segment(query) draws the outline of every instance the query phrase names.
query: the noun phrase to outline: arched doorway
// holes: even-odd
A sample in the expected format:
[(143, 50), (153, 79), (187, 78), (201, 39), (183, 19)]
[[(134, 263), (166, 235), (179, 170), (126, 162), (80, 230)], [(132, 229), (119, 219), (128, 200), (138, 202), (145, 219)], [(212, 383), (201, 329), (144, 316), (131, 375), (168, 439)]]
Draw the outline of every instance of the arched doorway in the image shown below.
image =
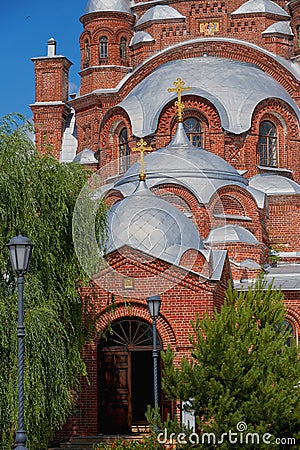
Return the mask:
[[(112, 323), (106, 338), (99, 341), (98, 352), (98, 403), (99, 433), (109, 434), (129, 433), (134, 425), (146, 424), (145, 414), (148, 404), (153, 405), (153, 371), (152, 348), (152, 326), (142, 320), (134, 318), (125, 318)], [(161, 349), (161, 342), (158, 335), (157, 347)], [(159, 383), (160, 381), (160, 369), (159, 371)]]

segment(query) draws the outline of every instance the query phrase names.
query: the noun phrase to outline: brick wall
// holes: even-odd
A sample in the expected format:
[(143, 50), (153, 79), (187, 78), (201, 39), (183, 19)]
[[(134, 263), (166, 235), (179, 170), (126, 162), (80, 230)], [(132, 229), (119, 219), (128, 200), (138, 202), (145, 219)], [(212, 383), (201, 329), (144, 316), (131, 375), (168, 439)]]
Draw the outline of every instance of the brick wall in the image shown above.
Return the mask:
[[(98, 360), (97, 351), (99, 340), (108, 325), (119, 318), (138, 318), (152, 324), (149, 314), (145, 296), (135, 298), (135, 292), (131, 293), (132, 297), (128, 299), (126, 292), (121, 289), (119, 294), (111, 295), (99, 285), (95, 284), (89, 288), (82, 288), (82, 295), (89, 299), (88, 303), (92, 304), (93, 314), (98, 316), (97, 327), (98, 331), (90, 342), (85, 347), (84, 355), (89, 381), (82, 379), (80, 396), (78, 402), (78, 411), (68, 422), (64, 428), (62, 434), (96, 435), (98, 431), (98, 406), (97, 402), (98, 394)], [(194, 274), (186, 274), (178, 283), (171, 289), (160, 294), (162, 300), (160, 316), (157, 323), (157, 330), (161, 339), (164, 350), (169, 344), (176, 353), (175, 362), (177, 365), (183, 356), (189, 356), (190, 345), (188, 333), (192, 332), (191, 323), (198, 313), (200, 318), (208, 311), (212, 314), (214, 306), (221, 305), (229, 275), (228, 268), (225, 264), (223, 276), (219, 282), (202, 281)], [(128, 276), (133, 276), (136, 280), (139, 276), (148, 277), (150, 282), (152, 277), (141, 265), (132, 265), (132, 258), (136, 261), (134, 254), (130, 249), (120, 265), (118, 253), (110, 255), (109, 261), (112, 267), (118, 266), (117, 271)], [(172, 272), (174, 276), (178, 276), (178, 269), (174, 268)], [(164, 262), (162, 265), (165, 269), (169, 266)], [(112, 301), (115, 306), (111, 309)]]
[[(149, 32), (154, 38), (154, 43), (142, 43), (132, 48), (128, 46), (133, 35), (135, 19), (133, 15), (119, 12), (108, 12), (88, 14), (82, 17), (83, 31), (79, 39), (79, 45), (81, 53), (81, 94), (89, 97), (74, 102), (77, 119), (81, 121), (80, 111), (83, 103), (85, 109), (89, 110), (85, 117), (92, 123), (91, 128), (98, 124), (108, 109), (120, 102), (130, 91), (136, 85), (153, 70), (161, 64), (174, 59), (200, 56), (204, 54), (250, 62), (258, 65), (283, 85), (298, 103), (299, 82), (281, 65), (272, 57), (246, 45), (248, 41), (284, 57), (293, 56), (294, 48), (298, 51), (298, 44), (283, 36), (270, 36), (262, 37), (261, 33), (265, 28), (279, 20), (286, 20), (281, 17), (269, 15), (265, 16), (252, 14), (248, 16), (235, 16), (231, 13), (245, 2), (241, 1), (203, 1), (194, 3), (189, 1), (175, 1), (169, 4), (186, 18), (166, 21), (156, 20), (148, 22), (135, 30), (142, 29)], [(218, 115), (210, 104), (210, 112), (206, 100), (190, 99), (197, 107), (206, 120), (207, 126), (204, 144), (207, 149), (226, 158), (240, 170), (253, 168), (253, 156), (249, 157), (249, 152), (254, 153), (256, 141), (250, 136), (225, 136), (220, 127)], [(66, 102), (68, 98), (67, 79), (68, 64), (66, 58), (35, 58), (36, 82), (36, 102), (61, 101)], [(186, 45), (176, 48), (171, 48), (142, 66), (133, 79), (129, 78), (120, 91), (112, 95), (108, 104), (104, 105), (107, 93), (96, 99), (93, 90), (116, 87), (126, 74), (152, 54), (185, 41)], [(83, 122), (82, 126), (87, 132), (79, 128), (79, 152), (86, 144), (97, 151), (97, 132), (93, 130), (89, 131)], [(156, 139), (157, 147), (165, 145), (172, 131), (170, 127), (164, 133), (166, 117), (162, 116), (158, 129)], [(299, 2), (292, 2), (289, 8), (293, 16), (291, 23), (294, 30), (300, 21), (300, 11)], [(108, 57), (103, 59), (99, 58), (99, 41), (102, 35), (108, 37)], [(139, 19), (154, 4), (146, 2), (137, 2), (134, 11)], [(208, 34), (203, 28), (203, 23), (218, 23), (214, 34)], [(58, 149), (61, 144), (62, 131), (54, 134), (51, 142)], [(127, 43), (126, 56), (121, 59), (120, 50), (120, 38), (125, 38)], [(295, 147), (294, 141), (290, 141), (288, 134), (285, 138), (285, 147)], [(50, 133), (53, 124), (46, 121), (41, 127)], [(218, 41), (213, 38), (234, 38), (240, 41)], [(198, 38), (200, 42), (192, 43), (187, 41)], [(36, 119), (43, 123), (43, 118), (40, 114)], [(64, 126), (62, 120), (61, 125), (55, 124), (54, 129)], [(283, 7), (285, 2), (278, 0), (278, 4)], [(235, 153), (235, 160), (230, 158), (231, 153)], [(37, 141), (40, 145), (42, 140), (39, 135)], [(285, 104), (282, 109), (288, 109)], [(171, 110), (165, 113), (170, 114)]]

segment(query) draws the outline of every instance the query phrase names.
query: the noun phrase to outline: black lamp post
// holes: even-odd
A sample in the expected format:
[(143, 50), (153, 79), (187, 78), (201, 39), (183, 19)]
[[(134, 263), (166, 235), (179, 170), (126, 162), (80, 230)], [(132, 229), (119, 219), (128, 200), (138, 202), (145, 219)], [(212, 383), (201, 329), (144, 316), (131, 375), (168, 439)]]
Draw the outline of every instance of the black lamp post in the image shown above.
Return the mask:
[(158, 317), (160, 312), (161, 300), (160, 296), (156, 295), (147, 297), (147, 301), (149, 312), (153, 322), (153, 350), (152, 354), (153, 356), (154, 378), (154, 407), (157, 408), (158, 406), (158, 359), (157, 342), (156, 321)]
[(16, 444), (15, 448), (19, 450), (27, 450), (26, 445), (26, 434), (24, 428), (24, 344), (25, 328), (23, 323), (24, 313), (23, 299), (24, 275), (28, 270), (33, 245), (27, 237), (19, 235), (11, 239), (7, 245), (9, 252), (11, 264), (14, 271), (17, 277), (18, 297), (18, 324), (17, 328), (18, 346), (18, 429), (16, 435), (15, 444)]

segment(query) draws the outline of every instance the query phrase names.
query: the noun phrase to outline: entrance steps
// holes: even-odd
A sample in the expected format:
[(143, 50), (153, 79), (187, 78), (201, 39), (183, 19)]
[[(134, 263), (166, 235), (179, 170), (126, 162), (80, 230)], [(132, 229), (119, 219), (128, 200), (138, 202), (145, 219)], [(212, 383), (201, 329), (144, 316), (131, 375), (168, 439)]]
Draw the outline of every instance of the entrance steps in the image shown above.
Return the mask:
[(85, 436), (72, 437), (67, 441), (58, 444), (58, 446), (49, 448), (48, 450), (93, 450), (95, 444), (101, 443), (110, 444), (112, 445), (115, 442), (120, 439), (125, 440), (142, 440), (148, 433), (144, 431), (139, 432), (134, 432), (129, 435), (105, 435), (89, 436), (83, 437)]

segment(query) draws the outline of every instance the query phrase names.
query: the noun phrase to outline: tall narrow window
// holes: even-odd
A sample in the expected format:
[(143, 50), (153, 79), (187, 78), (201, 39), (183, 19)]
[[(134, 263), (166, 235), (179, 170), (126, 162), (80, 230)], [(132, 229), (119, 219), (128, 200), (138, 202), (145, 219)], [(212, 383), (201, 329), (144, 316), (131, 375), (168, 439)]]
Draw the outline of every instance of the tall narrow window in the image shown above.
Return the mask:
[(192, 144), (193, 145), (197, 147), (202, 147), (203, 145), (203, 133), (200, 121), (194, 117), (190, 117), (185, 119), (183, 123), (185, 131), (189, 139)]
[(296, 42), (298, 49), (300, 46), (300, 28), (299, 24), (296, 28)]
[(260, 125), (259, 132), (259, 164), (265, 166), (277, 166), (277, 136), (276, 129), (275, 125), (268, 121), (262, 121)]
[(126, 59), (127, 55), (127, 41), (125, 37), (122, 37), (120, 43), (120, 58), (122, 59)]
[(102, 36), (100, 39), (100, 47), (99, 49), (100, 59), (103, 59), (108, 57), (108, 38), (106, 36)]
[(84, 42), (84, 67), (85, 67), (89, 66), (90, 60), (90, 46), (89, 41), (87, 38)]
[(129, 168), (130, 162), (129, 158), (130, 152), (128, 141), (128, 136), (127, 129), (123, 128), (120, 133), (119, 136), (119, 173), (123, 173)]

